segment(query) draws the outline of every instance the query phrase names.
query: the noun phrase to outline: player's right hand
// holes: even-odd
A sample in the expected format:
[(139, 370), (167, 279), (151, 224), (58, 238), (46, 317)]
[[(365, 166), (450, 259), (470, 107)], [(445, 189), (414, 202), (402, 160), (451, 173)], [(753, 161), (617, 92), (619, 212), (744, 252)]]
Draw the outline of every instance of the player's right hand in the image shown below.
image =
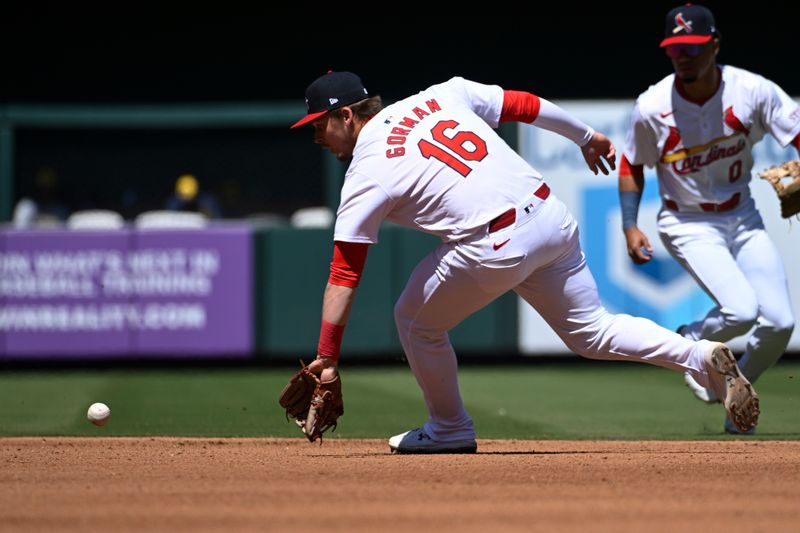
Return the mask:
[(628, 256), (637, 264), (642, 264), (651, 260), (653, 250), (646, 235), (635, 225), (624, 230), (627, 246)]
[(616, 150), (614, 145), (609, 138), (599, 132), (595, 132), (589, 142), (580, 148), (587, 165), (596, 176), (600, 170), (604, 175), (609, 175), (609, 168), (613, 171), (616, 167)]

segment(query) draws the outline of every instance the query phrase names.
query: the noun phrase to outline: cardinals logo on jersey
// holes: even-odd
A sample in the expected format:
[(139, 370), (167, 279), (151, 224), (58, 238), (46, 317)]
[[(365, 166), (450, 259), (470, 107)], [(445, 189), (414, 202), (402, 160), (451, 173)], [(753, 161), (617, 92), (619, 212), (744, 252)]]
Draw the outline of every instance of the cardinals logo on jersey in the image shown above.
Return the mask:
[(724, 110), (723, 115), (723, 119), (725, 124), (735, 132), (742, 133), (749, 136), (749, 130), (733, 112), (732, 106), (730, 106)]
[(684, 19), (682, 12), (679, 12), (674, 19), (676, 27), (672, 30), (673, 34), (676, 34), (683, 30), (687, 33), (692, 33), (692, 21), (690, 20), (688, 21)]
[(681, 143), (681, 139), (680, 132), (677, 127), (671, 126), (669, 128), (669, 133), (662, 149), (661, 155), (663, 159), (667, 154), (670, 154), (678, 148)]

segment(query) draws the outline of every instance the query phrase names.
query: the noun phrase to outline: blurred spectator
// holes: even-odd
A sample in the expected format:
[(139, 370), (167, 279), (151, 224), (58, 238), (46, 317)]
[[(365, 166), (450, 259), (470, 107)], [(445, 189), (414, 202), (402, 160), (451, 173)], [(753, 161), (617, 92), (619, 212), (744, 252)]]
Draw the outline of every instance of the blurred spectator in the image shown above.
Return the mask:
[(15, 205), (12, 220), (14, 227), (21, 228), (48, 226), (60, 226), (68, 218), (70, 211), (61, 198), (58, 182), (58, 177), (55, 171), (49, 167), (39, 167), (36, 172), (33, 181), (33, 188), (28, 195), (21, 197)]
[(196, 177), (190, 174), (183, 174), (177, 180), (175, 186), (175, 192), (167, 201), (164, 209), (175, 211), (181, 211), (198, 212), (203, 214), (209, 218), (221, 218), (222, 214), (217, 200), (212, 194), (205, 191), (200, 190), (199, 183)]
[(12, 221), (14, 227), (20, 229), (33, 227), (36, 223), (38, 215), (38, 208), (35, 202), (31, 198), (23, 197), (17, 203), (14, 209)]

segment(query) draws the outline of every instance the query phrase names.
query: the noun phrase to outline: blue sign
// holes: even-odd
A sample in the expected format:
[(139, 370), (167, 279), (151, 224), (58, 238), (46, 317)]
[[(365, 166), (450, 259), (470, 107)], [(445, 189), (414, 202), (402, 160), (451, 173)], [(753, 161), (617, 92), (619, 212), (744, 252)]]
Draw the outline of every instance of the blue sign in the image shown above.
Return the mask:
[[(650, 261), (642, 265), (634, 264), (625, 252), (625, 246), (612, 246), (611, 238), (619, 238), (624, 244), (624, 237), (615, 212), (619, 212), (619, 195), (616, 183), (599, 186), (588, 186), (583, 189), (582, 203), (584, 207), (581, 228), (581, 243), (593, 274), (603, 303), (613, 311), (648, 318), (669, 329), (675, 329), (679, 326), (701, 318), (715, 304), (695, 283), (688, 273), (672, 257), (655, 254)], [(656, 179), (648, 179), (643, 195), (640, 210), (660, 204)], [(659, 235), (647, 235), (652, 244)], [(693, 285), (689, 290), (685, 289), (690, 281)]]

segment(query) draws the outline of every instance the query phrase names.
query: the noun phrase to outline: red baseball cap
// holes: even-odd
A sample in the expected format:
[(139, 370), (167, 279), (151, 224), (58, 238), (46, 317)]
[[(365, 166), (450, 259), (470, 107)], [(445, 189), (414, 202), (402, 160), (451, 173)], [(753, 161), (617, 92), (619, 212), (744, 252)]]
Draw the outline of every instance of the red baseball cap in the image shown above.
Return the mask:
[(669, 10), (666, 18), (665, 37), (660, 44), (661, 48), (675, 44), (703, 44), (712, 40), (717, 34), (714, 17), (711, 11), (704, 6), (689, 3)]
[(330, 72), (318, 78), (307, 87), (305, 95), (305, 101), (308, 114), (293, 125), (290, 129), (296, 128), (310, 122), (332, 110), (357, 102), (370, 97), (369, 93), (358, 76), (350, 72)]

